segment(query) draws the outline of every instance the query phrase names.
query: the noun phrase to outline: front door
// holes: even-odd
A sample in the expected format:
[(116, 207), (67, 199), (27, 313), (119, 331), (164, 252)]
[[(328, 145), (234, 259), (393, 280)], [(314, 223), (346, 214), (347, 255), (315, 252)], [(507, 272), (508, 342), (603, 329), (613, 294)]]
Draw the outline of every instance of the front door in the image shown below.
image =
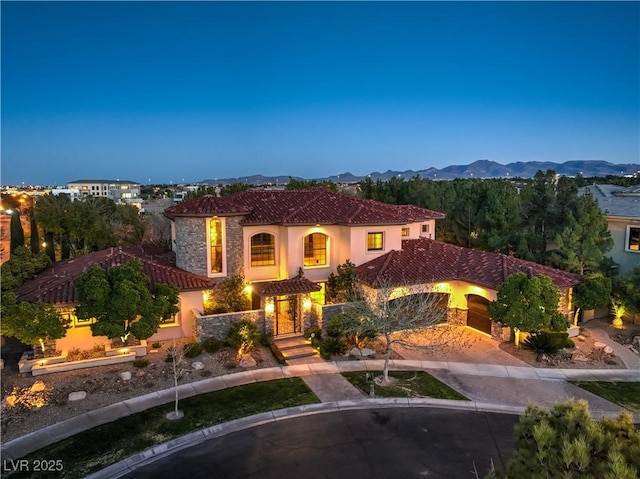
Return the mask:
[(280, 335), (296, 333), (300, 333), (301, 329), (299, 309), (297, 296), (282, 296), (276, 298), (275, 302), (276, 322), (276, 336)]

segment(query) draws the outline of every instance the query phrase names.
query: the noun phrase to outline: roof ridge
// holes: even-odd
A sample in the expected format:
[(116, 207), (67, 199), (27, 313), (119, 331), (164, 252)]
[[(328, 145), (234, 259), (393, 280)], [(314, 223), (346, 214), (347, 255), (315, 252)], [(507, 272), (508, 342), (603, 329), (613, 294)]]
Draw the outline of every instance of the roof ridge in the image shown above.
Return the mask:
[[(319, 196), (325, 192), (322, 190), (330, 191), (323, 188), (319, 188), (315, 190), (313, 195), (310, 195), (310, 199), (303, 204), (295, 208), (293, 212), (284, 217), (282, 222), (283, 224), (288, 222), (290, 218), (298, 214), (301, 210), (305, 208), (309, 205), (317, 200)], [(300, 191), (298, 190), (288, 190), (291, 191)]]

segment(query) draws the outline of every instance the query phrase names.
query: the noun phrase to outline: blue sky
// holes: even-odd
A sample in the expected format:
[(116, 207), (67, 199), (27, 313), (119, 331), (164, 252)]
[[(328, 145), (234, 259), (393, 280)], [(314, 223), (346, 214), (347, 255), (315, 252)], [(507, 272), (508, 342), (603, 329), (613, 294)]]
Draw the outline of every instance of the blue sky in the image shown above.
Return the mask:
[(1, 2), (2, 184), (61, 184), (79, 178), (128, 179), (145, 183), (177, 182), (260, 174), (316, 178), (349, 171), (361, 175), (376, 171), (436, 168), (487, 159), (504, 164), (515, 161), (605, 160), (614, 163), (638, 163), (640, 156), (640, 2), (45, 2)]

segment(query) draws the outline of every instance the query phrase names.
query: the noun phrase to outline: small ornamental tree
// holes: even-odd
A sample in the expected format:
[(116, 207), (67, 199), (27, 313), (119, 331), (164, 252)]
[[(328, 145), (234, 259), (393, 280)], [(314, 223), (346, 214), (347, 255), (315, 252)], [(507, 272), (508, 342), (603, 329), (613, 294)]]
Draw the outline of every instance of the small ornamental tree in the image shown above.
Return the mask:
[(555, 286), (549, 277), (540, 275), (531, 277), (521, 271), (509, 276), (505, 282), (498, 287), (497, 300), (489, 303), (487, 309), (492, 319), (514, 329), (516, 346), (519, 344), (519, 331), (532, 332), (550, 328), (557, 331), (565, 330), (569, 323), (558, 310), (560, 295), (559, 289)]
[(586, 401), (570, 401), (556, 404), (550, 411), (534, 404), (528, 407), (515, 428), (516, 441), (512, 457), (507, 464), (505, 474), (494, 470), (487, 475), (485, 479), (558, 478), (638, 479), (640, 472), (640, 431), (634, 426), (632, 414), (625, 411), (618, 418), (612, 419), (607, 418), (597, 421), (592, 419)]
[(332, 303), (340, 303), (359, 300), (361, 297), (359, 293), (357, 272), (355, 264), (347, 259), (345, 263), (337, 266), (336, 270), (336, 274), (332, 273), (328, 277), (326, 290), (327, 302)]
[(10, 228), (10, 251), (12, 255), (15, 252), (17, 248), (25, 246), (25, 238), (24, 233), (21, 222), (19, 212), (16, 210), (14, 210), (11, 215)]
[(589, 275), (585, 276), (583, 283), (576, 286), (573, 293), (573, 300), (576, 307), (574, 318), (574, 325), (577, 325), (577, 320), (581, 310), (589, 310), (606, 307), (610, 304), (612, 289), (612, 280), (601, 273), (594, 273)]
[(466, 346), (457, 328), (446, 323), (447, 309), (441, 307), (439, 296), (426, 290), (424, 286), (397, 286), (383, 280), (376, 289), (360, 286), (362, 301), (349, 303), (349, 307), (344, 312), (352, 319), (346, 325), (345, 335), (363, 334), (368, 331), (376, 331), (384, 346), (384, 369), (379, 384), (384, 385), (390, 384), (389, 373), (389, 360), (395, 346), (428, 351), (444, 351)]
[(14, 294), (6, 291), (2, 296), (2, 320), (0, 324), (0, 334), (13, 337), (26, 344), (39, 344), (43, 354), (45, 350), (45, 341), (64, 338), (69, 324), (69, 320), (64, 320), (54, 306), (44, 303), (17, 302)]
[(91, 324), (91, 329), (94, 336), (106, 336), (110, 339), (120, 338), (124, 344), (130, 335), (142, 340), (148, 338), (156, 332), (163, 319), (169, 319), (178, 312), (178, 290), (174, 286), (163, 284), (156, 284), (152, 292), (149, 288), (149, 282), (143, 272), (141, 263), (134, 259), (123, 265), (113, 267), (106, 271), (97, 264), (78, 277), (75, 282), (79, 303), (76, 309), (76, 314), (79, 319), (88, 319), (95, 318), (95, 323)]
[(220, 307), (228, 312), (236, 312), (249, 310), (251, 306), (250, 300), (245, 290), (247, 284), (243, 276), (239, 275), (234, 275), (228, 277), (220, 283), (219, 287), (216, 291), (216, 300)]

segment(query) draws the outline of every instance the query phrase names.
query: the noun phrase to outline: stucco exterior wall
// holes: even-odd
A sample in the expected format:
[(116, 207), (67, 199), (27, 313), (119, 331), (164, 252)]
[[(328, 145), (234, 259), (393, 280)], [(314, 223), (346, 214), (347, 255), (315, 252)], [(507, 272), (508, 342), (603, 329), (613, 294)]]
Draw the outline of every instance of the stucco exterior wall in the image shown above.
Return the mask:
[[(640, 218), (635, 219), (607, 216), (608, 228), (614, 241), (614, 245), (611, 251), (607, 255), (611, 257), (619, 266), (617, 271), (621, 274), (629, 273), (635, 266), (640, 265), (640, 251), (626, 251), (627, 233), (627, 226), (640, 227)], [(640, 205), (638, 214), (640, 217)]]

